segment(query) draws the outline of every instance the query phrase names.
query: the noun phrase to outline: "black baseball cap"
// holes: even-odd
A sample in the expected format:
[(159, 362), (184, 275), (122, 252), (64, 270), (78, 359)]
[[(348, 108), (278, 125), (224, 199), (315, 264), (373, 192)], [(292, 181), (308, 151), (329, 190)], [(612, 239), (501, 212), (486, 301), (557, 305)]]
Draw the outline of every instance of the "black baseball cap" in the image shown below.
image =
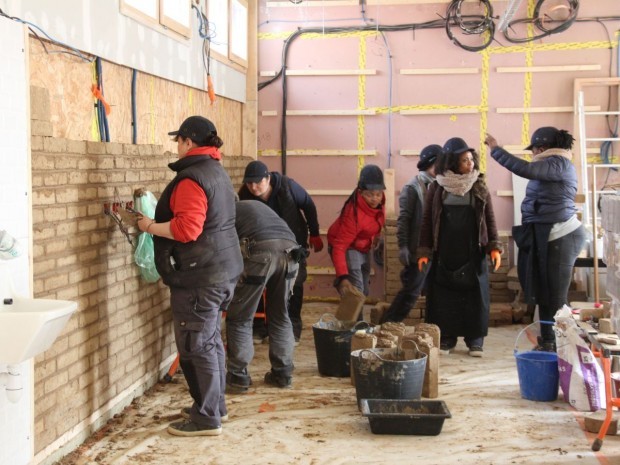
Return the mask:
[(269, 171), (267, 166), (260, 161), (256, 160), (249, 163), (246, 167), (243, 180), (243, 184), (250, 183), (258, 183), (263, 179), (269, 176)]
[(191, 116), (184, 120), (179, 129), (168, 133), (171, 136), (181, 136), (190, 139), (199, 145), (206, 142), (208, 138), (214, 135), (217, 135), (216, 126), (209, 120), (201, 116)]
[(448, 153), (461, 154), (468, 151), (474, 151), (474, 149), (469, 147), (467, 143), (461, 138), (457, 137), (453, 137), (446, 142), (443, 147), (443, 152)]
[(531, 138), (530, 145), (525, 148), (525, 150), (531, 150), (535, 147), (550, 147), (555, 141), (557, 136), (560, 131), (554, 127), (542, 127), (533, 132)]
[(432, 144), (425, 147), (421, 151), (419, 160), (417, 164), (417, 170), (424, 171), (431, 167), (436, 161), (438, 157), (442, 152), (442, 147), (436, 144)]
[(358, 183), (358, 188), (364, 190), (385, 190), (386, 188), (384, 182), (383, 173), (379, 166), (371, 164), (364, 166), (360, 172)]

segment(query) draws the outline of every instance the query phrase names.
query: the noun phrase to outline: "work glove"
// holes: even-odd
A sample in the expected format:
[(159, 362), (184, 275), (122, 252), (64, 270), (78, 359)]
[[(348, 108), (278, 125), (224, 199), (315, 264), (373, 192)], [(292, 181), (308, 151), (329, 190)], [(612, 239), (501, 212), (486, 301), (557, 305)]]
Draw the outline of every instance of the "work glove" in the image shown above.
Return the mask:
[(310, 248), (314, 250), (315, 254), (319, 252), (323, 249), (324, 245), (324, 244), (320, 236), (310, 236), (309, 238), (309, 242)]
[(493, 271), (497, 271), (501, 265), (501, 254), (499, 250), (495, 249), (491, 250), (490, 254), (491, 262), (493, 266)]
[(419, 271), (422, 272), (426, 272), (427, 270), (429, 259), (428, 257), (420, 257), (417, 262)]
[(403, 266), (410, 266), (411, 254), (408, 247), (401, 247), (399, 250), (399, 260)]
[(342, 279), (337, 288), (338, 292), (341, 296), (343, 296), (347, 293), (353, 293), (355, 292), (355, 288), (353, 284), (347, 279)]

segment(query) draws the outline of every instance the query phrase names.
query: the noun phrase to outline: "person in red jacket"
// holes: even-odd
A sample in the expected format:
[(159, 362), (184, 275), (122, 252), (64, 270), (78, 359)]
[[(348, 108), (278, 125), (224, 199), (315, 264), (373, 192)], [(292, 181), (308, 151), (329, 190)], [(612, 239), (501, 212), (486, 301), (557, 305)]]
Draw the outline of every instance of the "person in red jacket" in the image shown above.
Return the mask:
[(370, 252), (377, 246), (385, 221), (385, 185), (381, 169), (375, 165), (367, 165), (361, 170), (357, 187), (345, 202), (339, 216), (329, 228), (327, 233), (328, 249), (335, 268), (337, 277), (334, 284), (338, 291), (342, 295), (354, 286), (367, 296), (369, 292), (370, 262)]

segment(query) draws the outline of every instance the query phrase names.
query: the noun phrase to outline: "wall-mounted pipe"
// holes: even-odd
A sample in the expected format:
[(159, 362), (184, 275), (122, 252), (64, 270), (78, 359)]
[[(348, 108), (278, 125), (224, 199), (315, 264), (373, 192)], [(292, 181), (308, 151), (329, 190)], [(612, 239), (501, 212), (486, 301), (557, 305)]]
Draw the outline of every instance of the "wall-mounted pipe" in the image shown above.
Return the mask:
[(13, 403), (19, 402), (23, 394), (23, 381), (22, 379), (19, 365), (6, 365), (7, 372), (0, 372), (0, 388), (5, 388), (6, 395), (9, 401)]

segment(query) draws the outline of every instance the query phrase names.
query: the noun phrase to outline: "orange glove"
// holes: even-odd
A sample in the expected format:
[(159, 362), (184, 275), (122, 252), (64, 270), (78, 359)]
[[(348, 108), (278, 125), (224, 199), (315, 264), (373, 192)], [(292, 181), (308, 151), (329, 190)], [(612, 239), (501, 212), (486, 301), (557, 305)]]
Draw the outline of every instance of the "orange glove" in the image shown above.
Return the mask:
[(316, 253), (320, 252), (323, 248), (324, 244), (320, 236), (311, 236), (309, 237), (309, 241), (310, 249), (311, 247), (314, 251)]
[(493, 271), (497, 271), (501, 265), (501, 254), (499, 250), (495, 249), (490, 252), (491, 263), (492, 263), (494, 268)]
[(417, 262), (418, 264), (418, 268), (420, 272), (426, 272), (428, 266), (429, 258), (427, 257), (420, 257)]

